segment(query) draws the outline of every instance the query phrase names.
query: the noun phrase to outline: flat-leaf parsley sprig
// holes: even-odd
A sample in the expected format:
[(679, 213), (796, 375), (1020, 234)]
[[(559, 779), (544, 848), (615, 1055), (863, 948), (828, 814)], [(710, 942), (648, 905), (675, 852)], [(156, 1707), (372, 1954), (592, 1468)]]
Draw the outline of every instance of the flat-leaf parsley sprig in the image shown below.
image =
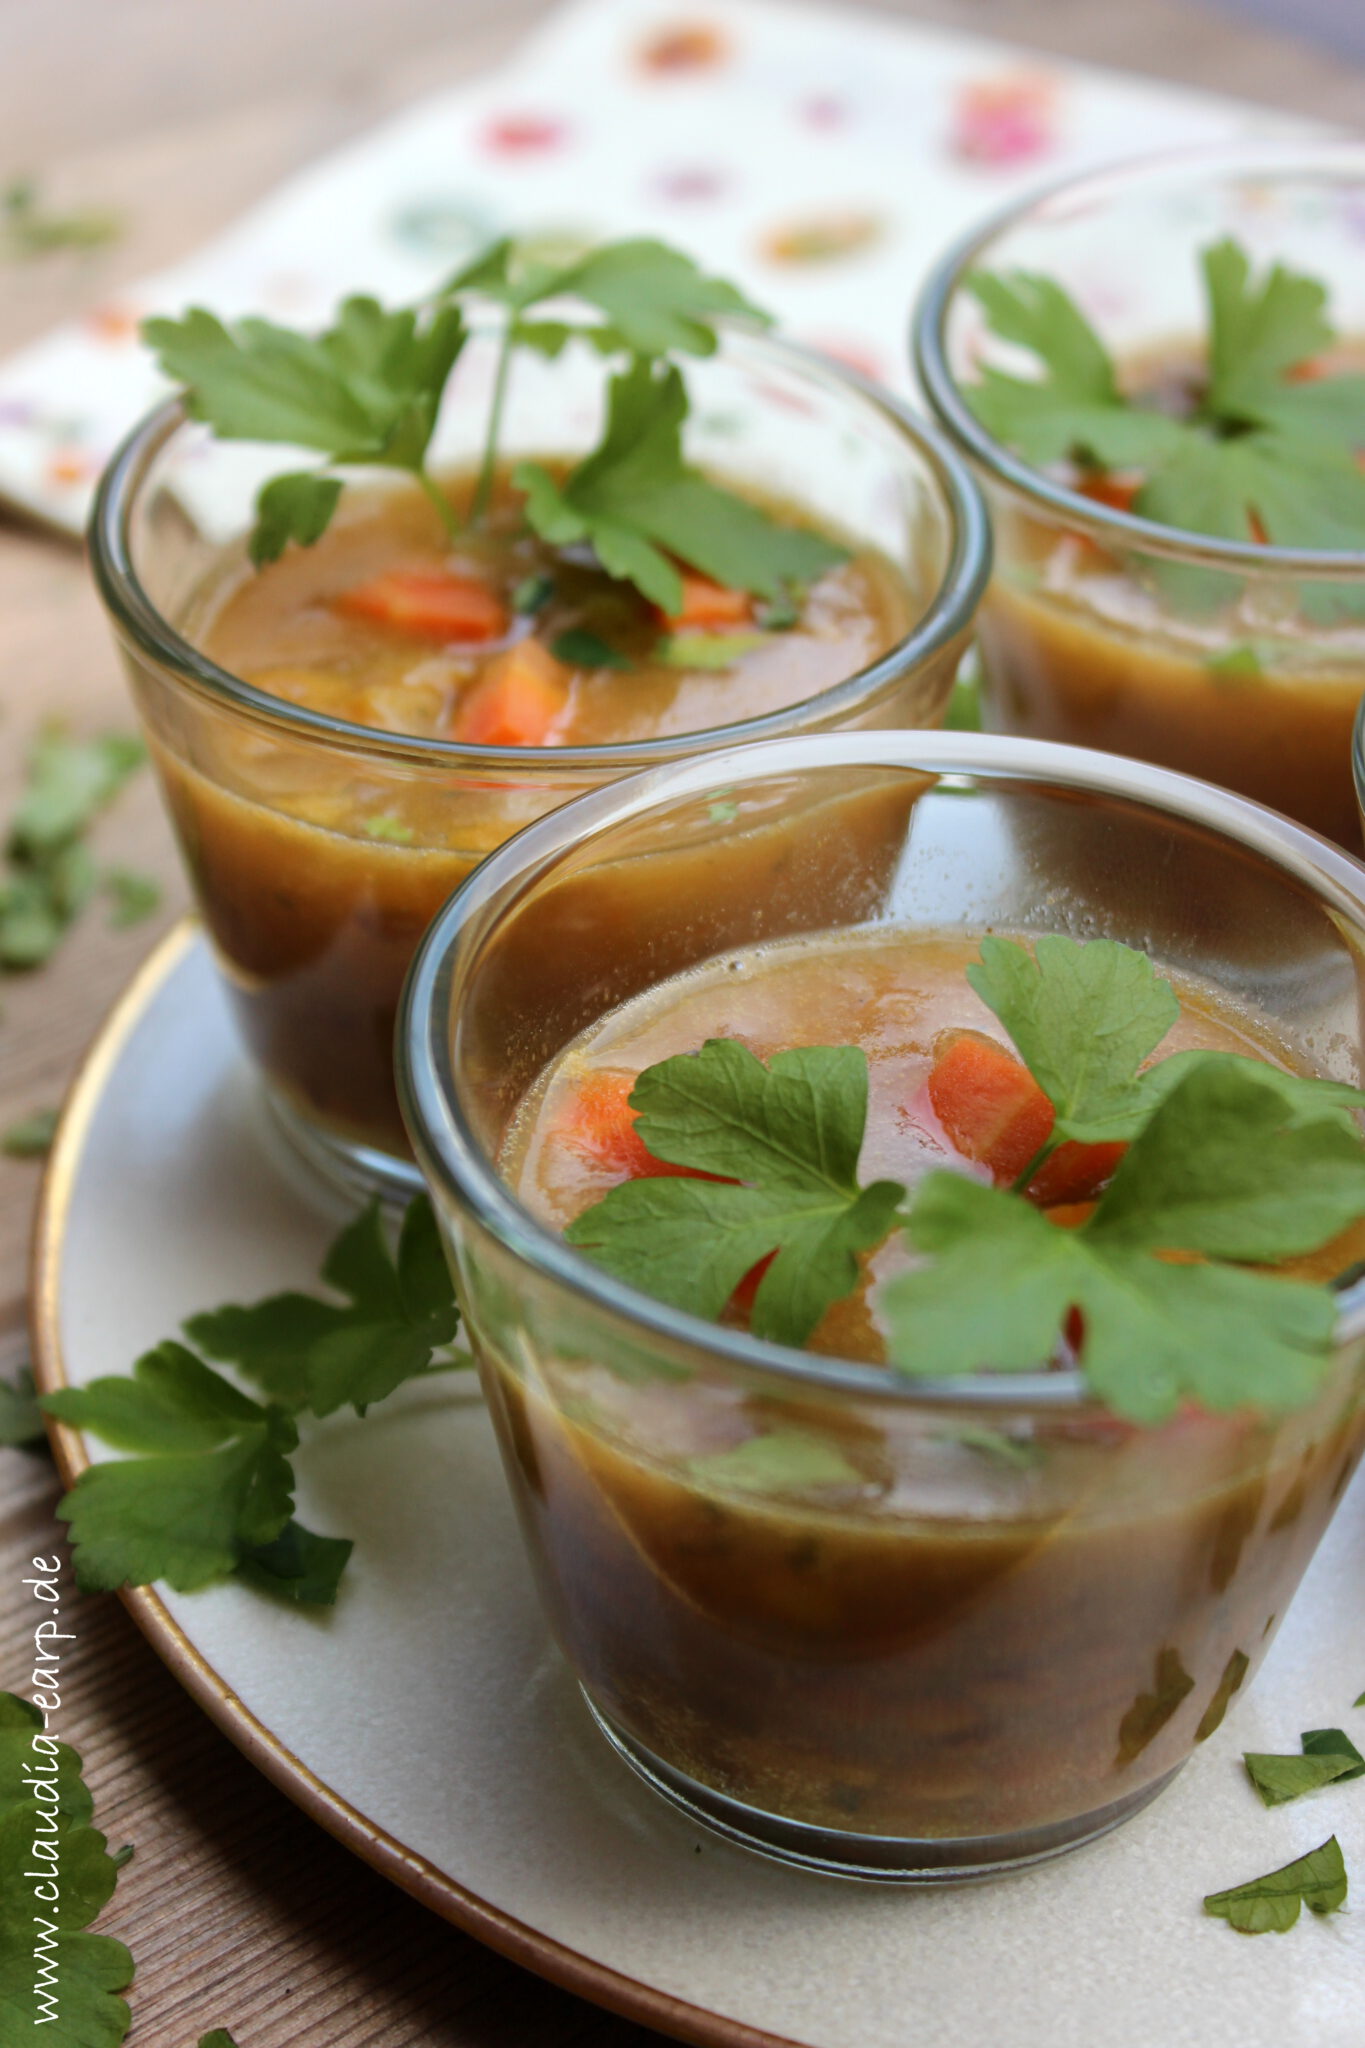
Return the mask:
[[(901, 1225), (922, 1262), (881, 1289), (891, 1365), (918, 1377), (1035, 1369), (1058, 1352), (1074, 1310), (1084, 1319), (1078, 1360), (1094, 1392), (1123, 1417), (1158, 1424), (1187, 1397), (1220, 1411), (1251, 1403), (1279, 1411), (1311, 1399), (1329, 1367), (1337, 1306), (1332, 1290), (1259, 1270), (1318, 1248), (1365, 1213), (1365, 1147), (1352, 1115), (1365, 1093), (1230, 1054), (1200, 1050), (1143, 1067), (1177, 1015), (1176, 997), (1144, 956), (1107, 940), (1081, 943), (1053, 935), (1029, 948), (988, 938), (970, 979), (1005, 1027), (1056, 1112), (1051, 1138), (1013, 1188), (990, 1186), (952, 1170), (931, 1170), (912, 1191), (887, 1179), (863, 1186), (856, 1173), (867, 1113), (867, 1059), (858, 1047), (806, 1047), (763, 1063), (736, 1041), (716, 1041), (645, 1070), (629, 1098), (644, 1147), (681, 1174), (627, 1180), (573, 1220), (566, 1237), (602, 1267), (656, 1297), (713, 1318), (765, 1259), (749, 1322), (756, 1335), (800, 1346), (828, 1308), (860, 1283), (859, 1258)], [(1049, 1152), (1068, 1140), (1127, 1144), (1110, 1181), (1079, 1228), (1059, 1228), (1025, 1193)]]
[(390, 1251), (376, 1202), (345, 1228), (327, 1253), (322, 1276), (345, 1301), (288, 1291), (249, 1306), (228, 1306), (189, 1318), (184, 1331), (206, 1356), (235, 1364), (267, 1397), (256, 1401), (177, 1339), (164, 1342), (138, 1360), (130, 1377), (107, 1377), (42, 1398), (43, 1411), (135, 1456), (100, 1462), (84, 1471), (57, 1511), (70, 1526), (77, 1583), (88, 1592), (164, 1579), (178, 1590), (193, 1590), (229, 1575), (298, 1604), (332, 1604), (353, 1544), (347, 1539), (317, 1535), (293, 1519), (293, 1453), (299, 1445), (298, 1417), (327, 1415), (348, 1404), (360, 1415), (405, 1381), (471, 1365), (469, 1353), (453, 1349), (459, 1318), (430, 1202), (414, 1199), (404, 1218), (396, 1253)]
[(222, 438), (284, 443), (315, 450), (326, 458), (323, 468), (276, 476), (261, 492), (248, 550), (257, 565), (276, 559), (290, 541), (311, 546), (329, 526), (343, 488), (337, 467), (368, 465), (409, 472), (429, 498), (453, 540), (462, 534), (458, 514), (427, 464), (445, 390), (481, 310), (502, 322), (484, 449), (470, 511), (477, 523), (492, 500), (510, 371), (518, 350), (553, 356), (577, 340), (624, 364), (611, 378), (601, 441), (560, 484), (538, 463), (522, 463), (513, 474), (528, 525), (554, 546), (589, 541), (603, 567), (671, 615), (682, 606), (682, 583), (674, 558), (735, 588), (776, 601), (843, 557), (843, 550), (814, 533), (782, 523), (686, 463), (680, 431), (689, 403), (676, 357), (711, 355), (722, 317), (766, 326), (769, 318), (735, 287), (661, 242), (640, 238), (604, 245), (566, 262), (548, 263), (511, 239), (494, 244), (416, 308), (385, 310), (373, 297), (349, 297), (325, 332), (308, 336), (256, 317), (227, 325), (203, 308), (145, 322), (142, 333), (167, 375), (184, 385), (187, 410)]
[(44, 2040), (43, 2027), (54, 2022), (59, 2031), (49, 2039), (76, 2048), (117, 2048), (129, 2029), (131, 2014), (123, 1994), (134, 1977), (134, 1959), (122, 1941), (87, 1931), (114, 1894), (120, 1870), (134, 1852), (127, 1846), (111, 1856), (104, 1834), (94, 1825), (93, 1799), (83, 1780), (81, 1757), (68, 1745), (45, 1733), (45, 1716), (31, 1701), (0, 1691), (0, 2014), (6, 2042)]
[[(974, 272), (965, 280), (996, 336), (1036, 356), (1042, 375), (1023, 378), (986, 365), (964, 395), (979, 420), (996, 439), (1039, 467), (1067, 460), (1085, 469), (1140, 473), (1131, 508), (1156, 523), (1235, 542), (1353, 553), (1365, 549), (1365, 481), (1357, 457), (1365, 442), (1365, 375), (1319, 363), (1337, 337), (1327, 317), (1327, 293), (1320, 281), (1277, 264), (1255, 279), (1247, 253), (1226, 238), (1202, 251), (1201, 264), (1207, 308), (1207, 346), (1188, 407), (1177, 414), (1140, 390), (1125, 391), (1110, 353), (1075, 303), (1053, 278), (1026, 272)], [(1351, 587), (1334, 583), (1327, 594), (1340, 610)]]

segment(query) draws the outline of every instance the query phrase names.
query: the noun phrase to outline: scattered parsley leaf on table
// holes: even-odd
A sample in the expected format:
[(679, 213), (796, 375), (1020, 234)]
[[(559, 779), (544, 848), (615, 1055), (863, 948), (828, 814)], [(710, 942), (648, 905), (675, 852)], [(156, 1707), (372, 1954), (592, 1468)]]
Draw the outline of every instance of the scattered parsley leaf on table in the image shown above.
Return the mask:
[(16, 258), (31, 259), (63, 251), (90, 252), (119, 239), (125, 227), (121, 214), (99, 208), (55, 209), (42, 204), (37, 186), (30, 177), (15, 178), (0, 194), (0, 250)]
[(1251, 1782), (1264, 1805), (1270, 1807), (1290, 1802), (1325, 1785), (1358, 1774), (1358, 1760), (1347, 1753), (1310, 1753), (1306, 1751), (1301, 1755), (1243, 1752), (1243, 1762)]
[(111, 1897), (126, 1853), (110, 1857), (105, 1837), (92, 1825), (93, 1803), (81, 1777), (80, 1757), (65, 1743), (57, 1748), (57, 1833), (42, 1836), (57, 1846), (61, 1898), (49, 1903), (34, 1892), (35, 1801), (22, 1762), (34, 1760), (32, 1737), (43, 1732), (43, 1716), (34, 1706), (11, 1693), (0, 1693), (0, 2036), (13, 2041), (45, 2038), (35, 2030), (53, 2022), (59, 2030), (50, 2038), (68, 2048), (116, 2048), (128, 2031), (131, 2013), (119, 1995), (133, 1981), (134, 1961), (122, 1942), (85, 1931)]
[(55, 1107), (37, 1110), (9, 1125), (0, 1136), (0, 1150), (7, 1156), (26, 1159), (42, 1157), (49, 1151), (54, 1136), (59, 1114)]
[(1306, 1731), (1301, 1736), (1301, 1746), (1305, 1756), (1346, 1758), (1351, 1767), (1340, 1774), (1341, 1778), (1347, 1780), (1365, 1776), (1365, 1758), (1346, 1734), (1340, 1729), (1329, 1728)]
[(294, 1521), (292, 1455), (298, 1444), (297, 1416), (305, 1410), (323, 1416), (350, 1401), (360, 1413), (408, 1379), (471, 1364), (468, 1353), (451, 1351), (459, 1316), (430, 1201), (419, 1195), (404, 1216), (395, 1257), (389, 1248), (376, 1202), (342, 1231), (326, 1255), (322, 1275), (346, 1302), (291, 1291), (249, 1306), (228, 1306), (187, 1319), (185, 1333), (212, 1356), (235, 1363), (257, 1380), (268, 1399), (256, 1402), (176, 1339), (164, 1342), (137, 1362), (131, 1377), (111, 1376), (43, 1398), (42, 1409), (136, 1456), (102, 1462), (83, 1473), (58, 1510), (71, 1527), (77, 1581), (87, 1591), (165, 1579), (180, 1590), (191, 1590), (230, 1574), (294, 1604), (332, 1604), (353, 1545), (345, 1538), (318, 1535)]
[(1237, 1931), (1248, 1934), (1288, 1931), (1297, 1921), (1304, 1903), (1315, 1913), (1324, 1914), (1338, 1910), (1347, 1898), (1348, 1882), (1343, 1856), (1335, 1835), (1317, 1848), (1264, 1876), (1204, 1898), (1204, 1911), (1227, 1920)]
[(216, 2029), (200, 2038), (197, 2048), (238, 2048), (234, 2038), (227, 2029)]
[(867, 1062), (859, 1048), (803, 1048), (774, 1055), (766, 1066), (737, 1040), (711, 1040), (698, 1053), (668, 1059), (642, 1073), (630, 1098), (641, 1140), (660, 1160), (724, 1178), (717, 1181), (665, 1176), (626, 1182), (573, 1222), (566, 1238), (604, 1268), (653, 1296), (714, 1318), (755, 1263), (776, 1252), (757, 1289), (750, 1320), (754, 1333), (788, 1344), (803, 1344), (829, 1305), (850, 1292), (858, 1277), (857, 1254), (883, 1240), (906, 1190), (894, 1181), (858, 1184), (857, 1165), (867, 1113)]
[(0, 1380), (0, 1446), (22, 1447), (46, 1441), (46, 1435), (41, 1412), (37, 1404), (31, 1368), (23, 1367), (15, 1382)]
[(440, 1354), (453, 1343), (458, 1327), (458, 1313), (433, 1211), (426, 1197), (419, 1197), (407, 1208), (395, 1257), (389, 1250), (377, 1201), (342, 1232), (326, 1256), (321, 1277), (348, 1299), (346, 1307), (293, 1291), (274, 1296), (248, 1307), (231, 1306), (190, 1317), (185, 1331), (210, 1357), (238, 1365), (278, 1401), (324, 1416), (349, 1403), (361, 1414), (407, 1379), (446, 1369)]
[(256, 1403), (171, 1339), (139, 1359), (130, 1378), (109, 1377), (44, 1397), (43, 1408), (65, 1422), (90, 1430), (112, 1446), (146, 1455), (102, 1462), (84, 1471), (57, 1510), (70, 1529), (77, 1580), (83, 1590), (103, 1590), (165, 1578), (176, 1590), (192, 1591), (235, 1570), (247, 1548), (272, 1542), (290, 1519), (294, 1480), (288, 1459), (298, 1443), (297, 1427), (281, 1407)]
[(113, 798), (146, 756), (141, 742), (129, 735), (109, 734), (89, 740), (74, 740), (55, 724), (42, 730), (30, 749), (26, 784), (7, 831), (0, 885), (0, 969), (26, 970), (43, 964), (100, 884), (99, 870), (82, 837), (95, 817)]
[(152, 877), (124, 867), (114, 866), (105, 871), (103, 885), (112, 902), (111, 924), (117, 929), (124, 929), (142, 921), (155, 912), (160, 903), (162, 893), (160, 884)]

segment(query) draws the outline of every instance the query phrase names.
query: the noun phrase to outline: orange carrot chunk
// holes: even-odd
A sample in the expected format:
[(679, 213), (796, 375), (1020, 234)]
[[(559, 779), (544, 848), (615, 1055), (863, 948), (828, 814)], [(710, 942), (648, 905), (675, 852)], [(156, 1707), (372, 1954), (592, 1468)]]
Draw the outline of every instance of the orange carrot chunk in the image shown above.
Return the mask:
[(555, 1139), (594, 1167), (621, 1180), (666, 1176), (716, 1179), (720, 1177), (666, 1162), (649, 1152), (637, 1130), (637, 1112), (629, 1105), (635, 1077), (608, 1073), (590, 1073), (577, 1085), (556, 1122)]
[(335, 601), (339, 610), (413, 634), (442, 641), (485, 642), (501, 638), (509, 628), (508, 612), (499, 597), (484, 583), (473, 577), (440, 570), (391, 570), (342, 593)]
[(731, 628), (752, 624), (754, 617), (753, 600), (746, 591), (730, 588), (692, 571), (682, 571), (683, 598), (680, 610), (671, 614), (658, 614), (671, 630), (705, 630)]
[(1046, 1142), (1054, 1122), (1053, 1106), (1021, 1061), (992, 1040), (966, 1030), (953, 1038), (937, 1056), (927, 1084), (932, 1109), (957, 1150), (969, 1159), (987, 1166), (998, 1185), (1013, 1182)]
[(528, 638), (494, 659), (455, 710), (451, 737), (472, 744), (537, 747), (555, 744), (555, 728), (567, 707), (569, 692), (566, 669), (538, 642)]
[(748, 1321), (751, 1316), (758, 1288), (769, 1267), (778, 1254), (774, 1251), (766, 1255), (753, 1266), (740, 1282), (731, 1298), (729, 1306)]
[(1102, 505), (1123, 512), (1130, 512), (1141, 485), (1139, 478), (1128, 474), (1118, 475), (1110, 471), (1100, 470), (1088, 474), (1078, 486), (1081, 494)]
[(1029, 1187), (1029, 1197), (1045, 1208), (1092, 1203), (1113, 1175), (1127, 1148), (1123, 1142), (1086, 1144), (1068, 1140), (1048, 1159)]
[[(928, 1081), (929, 1097), (936, 1116), (956, 1148), (967, 1158), (988, 1166), (997, 1185), (1012, 1185), (1047, 1141), (1055, 1120), (1053, 1106), (1021, 1061), (995, 1042), (973, 1032), (961, 1032), (938, 1055)], [(1111, 1178), (1126, 1148), (1122, 1143), (1085, 1144), (1068, 1140), (1047, 1160), (1028, 1186), (1029, 1198), (1049, 1209), (1091, 1202)]]

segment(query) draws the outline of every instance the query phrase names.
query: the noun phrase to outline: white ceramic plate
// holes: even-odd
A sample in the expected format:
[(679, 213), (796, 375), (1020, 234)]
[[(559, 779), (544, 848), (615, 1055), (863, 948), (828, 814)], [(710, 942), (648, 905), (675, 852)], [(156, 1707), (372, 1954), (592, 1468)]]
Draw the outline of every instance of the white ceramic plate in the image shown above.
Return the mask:
[[(312, 1618), (230, 1585), (191, 1596), (135, 1591), (128, 1605), (166, 1661), (228, 1734), (321, 1824), (437, 1911), (552, 1979), (684, 2039), (731, 2048), (962, 2048), (1358, 2048), (1365, 2039), (1365, 1914), (1308, 1915), (1286, 1936), (1241, 1937), (1201, 1913), (1202, 1895), (1278, 1866), (1337, 1832), (1365, 1896), (1365, 1779), (1267, 1813), (1246, 1783), (1239, 1751), (1295, 1749), (1301, 1729), (1340, 1724), (1365, 1747), (1365, 1712), (1350, 1708), (1365, 1682), (1360, 1590), (1365, 1562), (1365, 1484), (1351, 1490), (1251, 1693), (1162, 1798), (1115, 1834), (1052, 1865), (982, 1885), (931, 1890), (858, 1885), (777, 1868), (698, 1832), (639, 1785), (598, 1736), (542, 1623), (486, 1419), (476, 1399), (445, 1386), (402, 1392), (363, 1423), (341, 1418), (315, 1428), (299, 1461), (301, 1519), (357, 1541), (343, 1596), (332, 1616)], [(69, 1101), (46, 1183), (36, 1255), (36, 1369), (44, 1389), (120, 1372), (195, 1309), (312, 1282), (335, 1221), (310, 1206), (275, 1151), (202, 941), (185, 927), (158, 949), (111, 1017)], [(62, 1430), (59, 1454), (68, 1480), (100, 1449)]]

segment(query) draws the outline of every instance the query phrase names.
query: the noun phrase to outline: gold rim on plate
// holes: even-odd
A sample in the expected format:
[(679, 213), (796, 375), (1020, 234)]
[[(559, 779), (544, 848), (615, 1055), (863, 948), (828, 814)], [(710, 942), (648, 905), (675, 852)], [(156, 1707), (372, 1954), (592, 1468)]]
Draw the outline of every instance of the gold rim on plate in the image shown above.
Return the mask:
[[(193, 1699), (264, 1775), (336, 1839), (427, 1907), (505, 1956), (578, 1996), (700, 2048), (801, 2048), (799, 2043), (692, 2005), (581, 1954), (481, 1898), (404, 1845), (336, 1793), (256, 1717), (205, 1659), (151, 1587), (123, 1587), (119, 1596), (141, 1632)], [(66, 1095), (39, 1196), (32, 1249), (30, 1307), (34, 1378), (40, 1393), (52, 1393), (68, 1385), (60, 1326), (60, 1279), (68, 1217), (92, 1119), (129, 1038), (200, 936), (197, 921), (188, 916), (175, 925), (139, 968), (104, 1020)], [(80, 1432), (49, 1417), (47, 1427), (60, 1477), (68, 1489), (91, 1463)]]

